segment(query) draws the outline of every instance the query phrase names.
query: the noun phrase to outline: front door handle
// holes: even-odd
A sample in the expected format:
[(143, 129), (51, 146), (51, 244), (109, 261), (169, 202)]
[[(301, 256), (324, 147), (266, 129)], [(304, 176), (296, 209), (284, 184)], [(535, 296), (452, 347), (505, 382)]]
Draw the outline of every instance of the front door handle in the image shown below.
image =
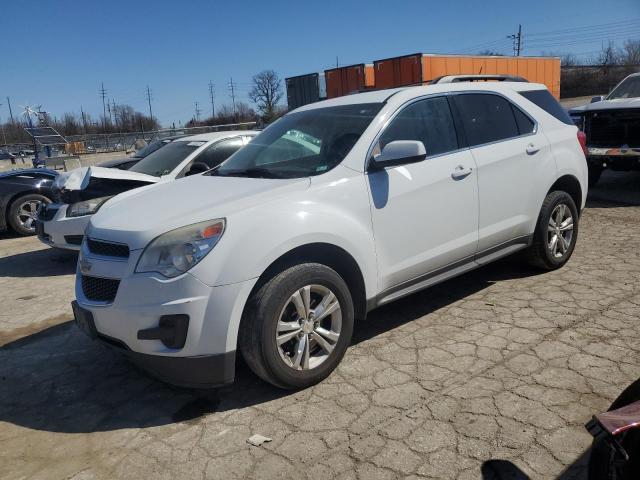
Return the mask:
[(540, 150), (540, 147), (539, 147), (532, 143), (529, 143), (526, 148), (526, 152), (527, 154), (532, 155), (536, 153)]
[(458, 179), (462, 179), (466, 177), (470, 174), (472, 173), (472, 168), (466, 167), (462, 165), (458, 165), (455, 169), (451, 176), (453, 177), (451, 178), (458, 180)]

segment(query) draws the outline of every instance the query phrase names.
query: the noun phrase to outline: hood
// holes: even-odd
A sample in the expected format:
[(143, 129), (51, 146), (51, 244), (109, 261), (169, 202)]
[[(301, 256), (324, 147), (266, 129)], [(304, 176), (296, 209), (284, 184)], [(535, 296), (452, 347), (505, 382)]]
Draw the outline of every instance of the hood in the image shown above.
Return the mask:
[(129, 244), (131, 250), (144, 248), (150, 241), (159, 235), (173, 229), (203, 221), (219, 218), (227, 218), (235, 212), (258, 207), (263, 208), (268, 203), (290, 193), (308, 188), (310, 184), (309, 178), (291, 179), (272, 179), (194, 175), (183, 179), (129, 191), (110, 200), (92, 217), (88, 232), (91, 237)]
[(115, 169), (93, 166), (88, 167), (84, 167), (60, 174), (57, 178), (54, 184), (54, 188), (68, 190), (81, 190), (86, 189), (92, 178), (105, 179), (134, 181), (146, 184), (159, 182), (161, 178), (141, 173), (124, 170)]
[(41, 168), (30, 168), (28, 169), (18, 169), (0, 173), (0, 178), (14, 177), (19, 176), (35, 176), (51, 178), (55, 177), (59, 175), (59, 173), (53, 170)]
[(607, 110), (640, 108), (640, 98), (626, 98), (624, 99), (619, 99), (605, 100), (573, 108), (569, 110), (569, 114), (581, 114), (593, 111)]

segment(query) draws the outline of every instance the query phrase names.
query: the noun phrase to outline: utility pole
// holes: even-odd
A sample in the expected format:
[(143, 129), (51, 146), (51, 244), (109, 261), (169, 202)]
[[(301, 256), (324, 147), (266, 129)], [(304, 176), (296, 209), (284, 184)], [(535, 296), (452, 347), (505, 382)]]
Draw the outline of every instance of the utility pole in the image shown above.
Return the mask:
[(113, 120), (117, 128), (118, 123), (118, 119), (116, 113), (116, 106), (115, 101), (112, 97), (111, 102), (111, 112), (113, 116)]
[(215, 118), (215, 95), (214, 97), (215, 87), (214, 85), (210, 80), (209, 85), (209, 93), (212, 110), (212, 119)]
[(99, 95), (101, 96), (103, 105), (103, 133), (107, 132), (106, 131), (106, 109), (105, 100), (107, 92), (106, 91), (104, 87), (104, 84), (102, 82), (101, 86), (101, 90), (100, 88)]
[(151, 121), (153, 124), (153, 117), (151, 103), (152, 96), (151, 93), (149, 86), (150, 85), (147, 85), (146, 90), (146, 97), (148, 102), (149, 110)]
[[(2, 122), (0, 118), (0, 126), (2, 130), (3, 139), (4, 143), (4, 147), (5, 146), (7, 145), (6, 136), (4, 128), (4, 124)], [(0, 104), (1, 107), (3, 105), (1, 104)]]
[(336, 57), (336, 68), (340, 67), (339, 66), (339, 60), (337, 55)]
[(13, 117), (11, 105), (9, 97), (8, 96), (6, 97), (9, 111), (10, 114), (11, 124), (14, 124), (14, 117)]
[(195, 115), (196, 123), (199, 123), (200, 121), (200, 116), (201, 110), (199, 109), (199, 105), (197, 101), (195, 101)]
[(520, 56), (522, 43), (522, 27), (520, 23), (519, 25), (518, 31), (516, 34), (508, 35), (507, 38), (509, 38), (513, 40), (513, 47), (514, 55), (516, 56)]
[(234, 121), (236, 117), (236, 113), (235, 94), (235, 88), (236, 86), (233, 81), (232, 77), (230, 77), (229, 87), (231, 94), (233, 107), (234, 117)]
[(87, 126), (85, 113), (82, 106), (80, 107), (82, 120), (84, 129), (85, 135), (87, 134)]

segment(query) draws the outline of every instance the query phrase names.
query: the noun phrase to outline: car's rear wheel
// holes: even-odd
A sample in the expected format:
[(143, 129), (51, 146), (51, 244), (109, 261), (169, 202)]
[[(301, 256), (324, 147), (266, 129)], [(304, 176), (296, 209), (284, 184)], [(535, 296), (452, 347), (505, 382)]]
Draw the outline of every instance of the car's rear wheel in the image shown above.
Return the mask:
[(527, 252), (527, 258), (532, 265), (546, 270), (552, 270), (562, 267), (570, 258), (574, 250), (578, 234), (578, 225), (579, 221), (578, 212), (574, 201), (568, 193), (561, 191), (555, 191), (548, 194), (543, 203), (533, 237), (533, 242)]
[(261, 378), (281, 388), (292, 389), (308, 387), (327, 377), (338, 365), (351, 341), (354, 317), (353, 303), (348, 287), (340, 275), (326, 266), (315, 263), (305, 263), (286, 269), (265, 283), (251, 298), (245, 310), (239, 335), (239, 348), (247, 364)]
[(21, 235), (33, 235), (35, 232), (35, 222), (38, 210), (41, 205), (50, 203), (50, 200), (45, 196), (37, 194), (28, 194), (16, 198), (10, 205), (8, 211), (8, 223), (15, 232)]

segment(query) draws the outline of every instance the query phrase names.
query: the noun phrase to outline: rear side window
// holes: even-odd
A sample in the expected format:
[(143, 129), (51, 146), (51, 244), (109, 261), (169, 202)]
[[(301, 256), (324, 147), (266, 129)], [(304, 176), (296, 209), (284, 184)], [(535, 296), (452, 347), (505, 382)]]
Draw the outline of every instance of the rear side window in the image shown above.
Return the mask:
[(534, 132), (535, 126), (534, 122), (518, 108), (514, 106), (512, 106), (513, 111), (516, 121), (520, 135), (530, 134)]
[(456, 104), (459, 108), (468, 142), (470, 147), (507, 139), (519, 136), (519, 131), (512, 108), (511, 103), (502, 97), (491, 94), (460, 94), (455, 97)]
[(418, 101), (408, 106), (395, 117), (380, 138), (379, 146), (380, 150), (391, 141), (402, 140), (413, 140), (422, 141), (425, 146), (428, 156), (438, 155), (458, 149), (458, 142), (451, 112), (447, 99), (443, 97), (436, 97)]
[(567, 113), (547, 89), (543, 90), (535, 90), (518, 92), (524, 97), (563, 123), (570, 125), (575, 125)]

